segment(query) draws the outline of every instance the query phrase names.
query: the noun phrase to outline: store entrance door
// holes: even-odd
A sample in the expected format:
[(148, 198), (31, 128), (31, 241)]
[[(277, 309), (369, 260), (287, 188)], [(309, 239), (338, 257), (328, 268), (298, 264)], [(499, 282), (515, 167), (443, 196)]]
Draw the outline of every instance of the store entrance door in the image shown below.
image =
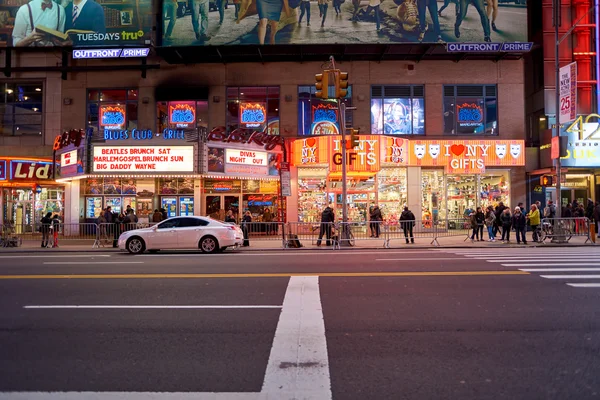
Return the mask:
[(205, 205), (205, 215), (218, 220), (224, 220), (225, 214), (228, 210), (232, 210), (236, 218), (239, 219), (239, 215), (240, 195), (206, 195), (204, 203)]

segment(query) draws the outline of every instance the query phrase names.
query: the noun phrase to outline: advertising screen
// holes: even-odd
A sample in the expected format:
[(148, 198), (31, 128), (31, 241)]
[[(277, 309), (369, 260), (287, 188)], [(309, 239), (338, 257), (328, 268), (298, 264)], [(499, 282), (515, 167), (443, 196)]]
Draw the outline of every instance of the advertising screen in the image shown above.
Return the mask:
[[(180, 1), (162, 0), (162, 46), (210, 46), (260, 44), (294, 44), (307, 45), (311, 44), (410, 43), (426, 43), (451, 42), (493, 44), (497, 46), (483, 46), (503, 51), (508, 51), (502, 43), (527, 42), (527, 9), (512, 3), (508, 4), (489, 12), (483, 0), (467, 1), (463, 10), (457, 10), (456, 1), (378, 0), (349, 1), (341, 0), (324, 1), (294, 0), (240, 0), (235, 2), (205, 1)], [(462, 51), (479, 51), (476, 46)]]
[(85, 47), (114, 47), (139, 46), (149, 43), (153, 25), (152, 5), (151, 0), (64, 0), (60, 1), (50, 0), (0, 0), (0, 47), (43, 47), (62, 46)]

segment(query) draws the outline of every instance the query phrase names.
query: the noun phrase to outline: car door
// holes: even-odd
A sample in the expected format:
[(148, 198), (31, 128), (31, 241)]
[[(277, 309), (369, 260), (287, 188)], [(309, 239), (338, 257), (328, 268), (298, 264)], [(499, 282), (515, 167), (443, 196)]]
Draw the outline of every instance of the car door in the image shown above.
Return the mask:
[(198, 218), (186, 217), (182, 217), (181, 220), (182, 220), (181, 227), (177, 231), (179, 244), (180, 248), (184, 248), (197, 249), (200, 239), (203, 235), (204, 226), (208, 225), (208, 221)]
[(156, 229), (148, 235), (149, 239), (147, 245), (147, 249), (174, 249), (179, 248), (178, 235), (178, 229), (180, 229), (181, 221), (182, 218), (173, 218), (164, 221), (156, 225)]

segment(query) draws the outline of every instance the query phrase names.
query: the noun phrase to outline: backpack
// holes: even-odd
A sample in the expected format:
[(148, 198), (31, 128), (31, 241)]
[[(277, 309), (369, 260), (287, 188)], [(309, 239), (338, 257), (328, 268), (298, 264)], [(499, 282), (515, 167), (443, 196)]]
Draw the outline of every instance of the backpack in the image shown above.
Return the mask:
[(288, 248), (300, 248), (304, 246), (300, 243), (300, 242), (297, 235), (293, 234), (289, 234), (288, 236), (287, 245)]

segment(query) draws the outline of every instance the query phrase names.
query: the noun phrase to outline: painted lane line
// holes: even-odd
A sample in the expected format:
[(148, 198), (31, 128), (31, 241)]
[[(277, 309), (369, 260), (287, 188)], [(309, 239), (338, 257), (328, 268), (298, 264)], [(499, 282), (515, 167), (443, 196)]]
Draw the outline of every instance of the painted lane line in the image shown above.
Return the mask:
[(600, 283), (565, 283), (569, 286), (581, 288), (600, 288)]
[(9, 256), (0, 256), (0, 259), (15, 259), (38, 258), (45, 258), (43, 259), (50, 258), (84, 258), (107, 257), (111, 257), (111, 255), (104, 255), (100, 254), (96, 255), (54, 255), (51, 254), (47, 255), (31, 255)]
[(519, 269), (519, 270), (528, 272), (532, 273), (533, 272), (568, 272), (570, 271), (575, 272), (596, 271), (600, 271), (600, 268), (536, 268), (538, 269), (532, 268), (534, 269)]
[(403, 277), (426, 276), (490, 276), (513, 275), (529, 275), (529, 273), (522, 271), (515, 270), (513, 271), (437, 271), (415, 272), (358, 272), (354, 273), (350, 272), (344, 273), (309, 273), (305, 272), (299, 273), (268, 273), (262, 274), (258, 273), (250, 274), (92, 274), (38, 275), (0, 275), (0, 280), (43, 279), (192, 279), (237, 278), (275, 278), (299, 276), (332, 277)]
[(379, 259), (375, 259), (375, 261), (465, 261), (465, 259), (450, 257), (439, 257), (435, 258), (395, 258)]
[(564, 262), (555, 263), (549, 261), (545, 263), (511, 263), (501, 264), (502, 266), (513, 267), (534, 267), (555, 266), (590, 266), (588, 267), (595, 266), (600, 266), (600, 263), (562, 263)]
[(272, 305), (30, 305), (22, 307), (25, 309), (281, 309), (282, 306)]
[(261, 393), (266, 395), (270, 399), (314, 399), (327, 400), (332, 398), (328, 356), (323, 315), (319, 289), (318, 276), (297, 276), (290, 278), (284, 299), (283, 306), (273, 342), (266, 371)]
[(550, 279), (600, 279), (600, 275), (539, 275), (543, 278)]
[(141, 261), (110, 261), (94, 262), (90, 262), (82, 261), (80, 262), (45, 262), (42, 264), (47, 265), (84, 265), (82, 266), (91, 265), (101, 265), (122, 264), (142, 264), (145, 262)]
[(266, 397), (257, 392), (241, 393), (211, 393), (207, 392), (203, 393), (185, 392), (0, 392), (0, 400), (267, 400)]

